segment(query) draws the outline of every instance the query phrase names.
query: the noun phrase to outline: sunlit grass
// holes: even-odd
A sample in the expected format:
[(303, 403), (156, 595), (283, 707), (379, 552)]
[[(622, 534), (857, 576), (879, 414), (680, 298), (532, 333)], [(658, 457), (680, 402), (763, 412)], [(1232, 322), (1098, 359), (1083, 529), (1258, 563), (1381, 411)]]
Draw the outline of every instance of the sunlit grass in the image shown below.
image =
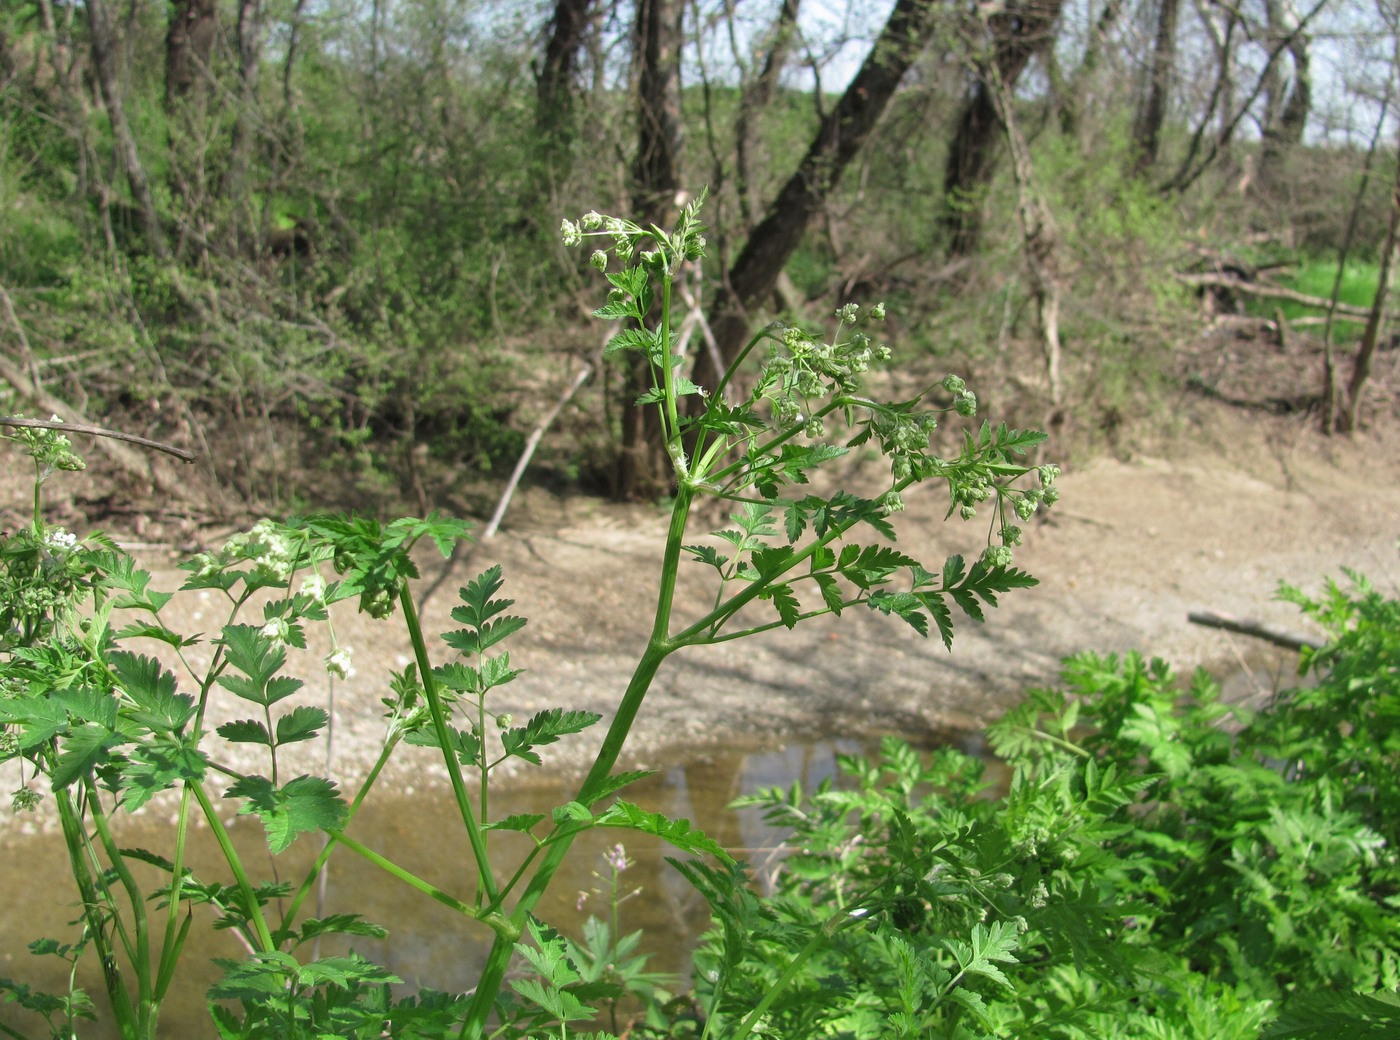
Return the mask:
[[(1304, 259), (1287, 275), (1279, 280), (1286, 288), (1321, 299), (1330, 299), (1337, 274), (1337, 262), (1332, 258), (1314, 257)], [(1373, 302), (1379, 281), (1379, 264), (1367, 261), (1349, 260), (1344, 269), (1338, 298), (1340, 303), (1369, 308)], [(1311, 317), (1325, 317), (1324, 309), (1287, 301), (1256, 300), (1250, 304), (1251, 313), (1270, 317), (1280, 309), (1288, 321)], [(1338, 320), (1334, 326), (1334, 337), (1341, 338), (1361, 336), (1365, 323), (1355, 320)]]

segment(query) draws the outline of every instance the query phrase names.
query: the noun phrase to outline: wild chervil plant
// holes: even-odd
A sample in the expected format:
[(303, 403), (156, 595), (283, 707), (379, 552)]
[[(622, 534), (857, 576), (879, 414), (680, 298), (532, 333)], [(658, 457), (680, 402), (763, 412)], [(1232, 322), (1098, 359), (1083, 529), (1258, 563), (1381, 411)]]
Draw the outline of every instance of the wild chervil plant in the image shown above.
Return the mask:
[[(266, 522), (186, 564), (184, 591), (216, 592), (228, 606), (205, 668), (187, 652), (201, 639), (174, 631), (163, 614), (174, 593), (157, 591), (131, 558), (98, 537), (78, 541), (43, 522), (38, 491), (53, 469), (78, 465), (62, 434), (25, 430), (15, 436), (37, 465), (34, 521), (0, 544), (0, 673), (5, 756), (25, 770), (19, 809), (51, 790), (83, 909), (79, 943), (45, 942), (40, 952), (99, 958), (112, 1018), (123, 1038), (152, 1038), (194, 924), (235, 929), (250, 950), (209, 993), (215, 1026), (222, 1038), (561, 1036), (595, 1016), (588, 1002), (613, 1001), (619, 988), (533, 913), (580, 833), (600, 826), (647, 832), (721, 864), (685, 866), (741, 943), (771, 929), (727, 854), (699, 831), (616, 797), (642, 774), (617, 769), (656, 672), (672, 654), (864, 606), (952, 642), (954, 606), (978, 621), (1002, 592), (1036, 583), (1010, 563), (1020, 521), (1057, 499), (1055, 466), (1029, 467), (1022, 458), (1044, 435), (984, 423), (939, 449), (941, 416), (975, 414), (976, 396), (953, 375), (913, 399), (885, 403), (866, 395), (862, 375), (890, 353), (871, 336), (884, 308), (842, 307), (830, 340), (780, 322), (759, 329), (714, 388), (697, 387), (683, 376), (673, 324), (672, 279), (705, 254), (697, 200), (669, 232), (591, 213), (562, 227), (568, 243), (598, 242), (591, 260), (611, 285), (598, 317), (622, 324), (608, 349), (641, 352), (655, 379), (640, 403), (657, 408), (676, 483), (649, 640), (575, 797), (548, 815), (493, 815), (491, 773), (508, 758), (540, 765), (542, 748), (602, 721), (597, 714), (554, 707), (520, 724), (498, 712), (496, 691), (519, 674), (502, 644), (526, 622), (510, 613), (498, 566), (466, 584), (451, 615), (460, 628), (428, 641), (410, 594), (420, 542), (448, 555), (469, 525), (440, 516), (383, 523), (361, 517), (317, 516), (280, 524)], [(305, 648), (308, 626), (330, 626), (330, 606), (348, 598), (377, 619), (400, 614), (415, 662), (386, 681), (386, 737), (376, 764), (351, 794), (323, 776), (285, 777), (282, 748), (326, 737), (325, 709), (302, 703), (304, 680), (288, 673), (288, 647)], [(359, 855), (494, 939), (479, 982), (468, 994), (393, 996), (394, 975), (358, 955), (312, 956), (318, 937), (383, 935), (382, 928), (352, 913), (308, 917), (307, 898), (328, 856)], [(474, 860), (459, 892), (439, 891), (355, 835), (355, 816), (401, 742), (438, 748), (450, 779), (451, 811), (468, 837)], [(909, 490), (931, 480), (947, 484), (950, 516), (988, 515), (994, 542), (970, 561), (956, 555), (928, 566), (897, 548), (895, 520)], [(300, 880), (256, 879), (223, 824), (229, 803), (261, 820), (274, 855), (309, 833), (326, 836), (325, 850)], [(804, 930), (762, 1000), (770, 1007), (840, 931), (896, 911), (883, 892), (845, 901), (839, 921)], [(809, 475), (861, 445), (885, 457), (890, 483), (879, 497), (811, 491)], [(153, 853), (122, 848), (113, 817), (161, 794), (178, 806), (171, 847)], [(1014, 929), (996, 923), (953, 951), (963, 975), (994, 976), (1015, 945)], [(78, 992), (49, 997), (6, 982), (8, 997), (45, 1018), (51, 1036), (68, 1036), (90, 1011)], [(187, 862), (190, 829), (198, 817), (211, 830), (228, 871), (221, 877), (195, 876)], [(732, 504), (732, 526), (718, 533), (722, 548), (691, 540), (692, 510), (704, 498)], [(709, 583), (712, 607), (696, 617), (676, 617), (675, 592), (681, 579)], [(531, 851), (505, 870), (493, 866), (489, 846), (501, 830), (529, 836)], [(209, 728), (212, 700), (233, 697), (247, 717)], [(167, 875), (159, 893), (142, 892), (131, 869), (138, 859)], [(349, 654), (338, 647), (323, 662), (331, 675), (349, 675)], [(760, 1026), (758, 1009), (725, 1036), (742, 1037)], [(173, 668), (139, 651), (153, 642), (166, 646)], [(250, 747), (262, 755), (263, 769), (238, 768)], [(523, 957), (530, 971), (507, 982), (507, 969)], [(594, 930), (594, 945), (631, 948)], [(711, 1022), (726, 1021), (717, 989)]]

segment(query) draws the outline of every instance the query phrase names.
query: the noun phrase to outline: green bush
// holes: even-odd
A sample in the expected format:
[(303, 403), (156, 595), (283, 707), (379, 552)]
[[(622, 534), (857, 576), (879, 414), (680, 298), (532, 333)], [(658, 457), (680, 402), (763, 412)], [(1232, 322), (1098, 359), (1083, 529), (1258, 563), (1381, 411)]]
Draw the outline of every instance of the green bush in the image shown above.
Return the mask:
[(764, 792), (744, 801), (793, 834), (771, 899), (738, 898), (709, 876), (721, 925), (697, 957), (699, 988), (723, 1019), (712, 1035), (727, 1036), (742, 1022), (785, 1037), (1254, 1038), (1271, 1019), (1270, 1036), (1394, 1036), (1400, 1013), (1392, 995), (1400, 983), (1400, 862), (1395, 848), (1400, 811), (1400, 607), (1356, 576), (1349, 592), (1332, 583), (1318, 600), (1287, 587), (1282, 594), (1330, 629), (1332, 642), (1302, 659), (1317, 684), (1282, 693), (1260, 713), (1222, 704), (1217, 683), (1199, 672), (1184, 691), (1162, 660), (1082, 654), (1064, 662), (1063, 688), (1038, 690), (990, 730), (991, 743), (1013, 772), (1008, 790), (989, 792), (980, 761), (947, 749), (924, 758), (896, 739), (885, 740), (879, 762), (843, 757), (841, 782)]

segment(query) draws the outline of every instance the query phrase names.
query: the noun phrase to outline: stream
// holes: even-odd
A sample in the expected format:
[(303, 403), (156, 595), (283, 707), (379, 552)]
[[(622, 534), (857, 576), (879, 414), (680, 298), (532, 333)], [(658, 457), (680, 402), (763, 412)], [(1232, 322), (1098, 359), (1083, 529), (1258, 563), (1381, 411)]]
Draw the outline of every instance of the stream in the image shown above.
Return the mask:
[[(627, 799), (672, 817), (689, 819), (736, 856), (751, 863), (760, 879), (775, 864), (782, 836), (764, 824), (756, 810), (731, 811), (727, 806), (738, 796), (799, 781), (806, 789), (835, 774), (837, 754), (875, 754), (879, 740), (838, 738), (771, 748), (722, 747), (660, 772), (622, 792)], [(609, 828), (580, 835), (538, 914), (577, 938), (588, 914), (609, 919), (612, 872), (604, 853), (621, 841), (631, 864), (619, 878), (621, 932), (644, 931), (649, 969), (686, 977), (691, 952), (708, 924), (707, 906), (663, 859), (676, 851), (655, 837)], [(331, 862), (320, 907), (303, 912), (302, 917), (354, 912), (391, 930), (386, 939), (328, 937), (320, 952), (323, 957), (353, 948), (392, 971), (409, 985), (459, 993), (473, 987), (489, 945), (490, 933), (390, 878), (361, 858), (343, 850)], [(62, 841), (57, 834), (22, 834), (16, 827), (1, 835), (4, 890), (12, 894), (0, 906), (0, 975), (53, 993), (64, 990), (67, 966), (54, 957), (30, 957), (26, 944), (44, 936), (71, 943), (78, 932), (70, 924), (78, 915)], [(472, 859), (461, 825), (437, 817), (452, 804), (447, 791), (406, 790), (370, 798), (352, 824), (350, 834), (442, 890), (463, 897), (471, 892)], [(243, 951), (231, 932), (207, 928), (209, 909), (197, 908), (191, 939), (161, 1018), (161, 1035), (193, 1039), (210, 1035), (204, 992), (221, 974), (211, 958), (240, 956)], [(233, 823), (234, 838), (255, 877), (277, 876), (298, 884), (320, 848), (314, 837), (305, 836), (270, 863), (257, 819), (243, 816)], [(493, 799), (492, 816), (548, 811), (574, 794), (562, 784), (513, 785)], [(150, 811), (123, 818), (119, 838), (126, 847), (145, 847), (169, 856), (173, 821)], [(195, 874), (205, 880), (224, 876), (207, 829), (198, 830), (190, 858)], [(497, 870), (513, 869), (528, 847), (525, 836), (497, 831), (491, 838)], [(78, 977), (106, 1017), (94, 958), (88, 955)], [(0, 1006), (0, 1023), (32, 1028), (35, 1020), (9, 1005)], [(80, 1025), (81, 1037), (103, 1040), (117, 1035), (106, 1022)], [(138, 879), (147, 892), (162, 883), (154, 869)]]

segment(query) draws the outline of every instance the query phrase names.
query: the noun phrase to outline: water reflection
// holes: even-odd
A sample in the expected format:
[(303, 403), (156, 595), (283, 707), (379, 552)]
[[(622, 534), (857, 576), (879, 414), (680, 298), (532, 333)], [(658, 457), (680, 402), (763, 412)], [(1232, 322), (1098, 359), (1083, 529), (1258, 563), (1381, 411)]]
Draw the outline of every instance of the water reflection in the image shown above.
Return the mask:
[[(352, 946), (413, 985), (460, 992), (473, 986), (490, 943), (489, 931), (394, 881), (357, 856), (342, 851), (332, 859), (322, 904), (310, 916), (354, 912), (391, 930), (387, 939), (327, 939), (319, 953), (328, 956)], [(623, 793), (645, 808), (689, 820), (739, 857), (761, 865), (780, 839), (753, 811), (732, 812), (726, 807), (737, 796), (798, 781), (807, 788), (834, 774), (836, 754), (874, 754), (878, 740), (831, 739), (771, 749), (722, 748), (660, 772)], [(675, 851), (658, 839), (632, 832), (602, 829), (581, 835), (538, 913), (543, 919), (575, 934), (587, 913), (606, 918), (610, 909), (599, 874), (607, 875), (604, 851), (621, 840), (633, 864), (622, 877), (623, 891), (642, 890), (619, 907), (622, 931), (644, 930), (651, 939), (652, 969), (685, 975), (690, 951), (709, 922), (705, 904), (663, 860)], [(10, 896), (0, 908), (0, 974), (51, 992), (64, 990), (67, 966), (52, 958), (35, 959), (26, 954), (27, 943), (43, 936), (71, 942), (78, 932), (70, 923), (78, 916), (60, 837), (3, 834), (3, 883)], [(445, 791), (419, 791), (370, 800), (350, 827), (350, 834), (447, 893), (469, 898), (474, 874), (468, 843), (450, 816), (450, 798)], [(211, 1035), (202, 995), (220, 973), (210, 960), (243, 953), (231, 932), (214, 932), (197, 920), (171, 999), (162, 1015), (162, 1035), (194, 1038)], [(232, 826), (235, 840), (253, 875), (299, 883), (319, 848), (305, 836), (275, 860), (268, 857), (257, 820), (241, 818)], [(528, 785), (493, 795), (492, 815), (545, 812), (573, 795), (557, 785)], [(170, 821), (147, 814), (121, 820), (121, 843), (169, 854)], [(491, 835), (498, 875), (518, 863), (531, 846), (523, 835), (501, 832)], [(224, 877), (207, 831), (197, 833), (189, 859), (202, 881)], [(79, 982), (93, 995), (105, 1020), (105, 1000), (91, 962)], [(0, 1007), (0, 1023), (33, 1028), (12, 1006)], [(106, 1025), (80, 1027), (82, 1037), (105, 1038), (116, 1034)], [(138, 878), (146, 892), (163, 880), (151, 869)]]

